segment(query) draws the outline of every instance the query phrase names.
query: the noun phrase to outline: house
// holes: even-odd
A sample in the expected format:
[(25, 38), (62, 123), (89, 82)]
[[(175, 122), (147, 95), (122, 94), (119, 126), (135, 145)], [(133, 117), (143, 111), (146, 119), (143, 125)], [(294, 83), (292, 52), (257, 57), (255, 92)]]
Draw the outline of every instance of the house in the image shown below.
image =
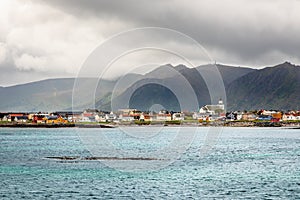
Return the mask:
[(95, 121), (98, 122), (105, 122), (106, 121), (105, 116), (105, 114), (99, 114), (95, 115)]
[(8, 121), (7, 120), (8, 113), (6, 113), (0, 112), (0, 120), (4, 121)]
[(210, 114), (206, 114), (196, 113), (196, 112), (192, 115), (193, 119), (195, 119), (199, 121), (201, 123), (205, 121), (210, 121), (212, 119)]
[(7, 121), (11, 122), (15, 121), (15, 118), (18, 117), (20, 118), (24, 116), (26, 114), (24, 113), (10, 113), (7, 117)]
[(262, 110), (260, 114), (263, 115), (264, 115), (268, 116), (266, 115), (271, 116), (274, 114), (277, 114), (277, 111), (269, 110)]
[(109, 112), (111, 113), (105, 115), (105, 118), (106, 122), (112, 122), (116, 120), (117, 120), (117, 118), (116, 114), (112, 113), (114, 112)]
[(85, 117), (90, 117), (94, 116), (94, 113), (89, 113), (86, 112), (82, 113), (82, 116)]
[(214, 115), (224, 113), (225, 109), (224, 103), (223, 102), (221, 98), (220, 100), (219, 100), (217, 105), (206, 105), (200, 108), (199, 111), (200, 114), (205, 114)]
[(172, 119), (175, 120), (183, 121), (184, 119), (184, 114), (182, 113), (173, 113), (172, 115)]
[(99, 111), (96, 109), (87, 109), (82, 112), (80, 116), (78, 115), (73, 115), (72, 121), (75, 122), (95, 122), (106, 121), (104, 113)]
[(156, 116), (151, 113), (142, 113), (140, 116), (140, 121), (144, 121), (149, 122), (156, 121), (157, 117), (156, 119)]
[(149, 114), (144, 114), (144, 121), (147, 121), (145, 122), (150, 121), (154, 121), (154, 116)]
[(80, 122), (91, 122), (90, 118), (88, 117), (82, 117), (77, 121)]
[(232, 121), (237, 120), (237, 113), (235, 112), (227, 112), (226, 115), (226, 120), (228, 121)]
[(81, 119), (82, 115), (82, 112), (73, 112), (72, 114), (68, 114), (67, 116), (69, 121), (72, 122), (77, 122)]
[(80, 121), (78, 120), (82, 117), (82, 113), (84, 112), (80, 111), (56, 111), (56, 112), (52, 114), (63, 117), (65, 119), (66, 119), (70, 122), (75, 122)]
[(46, 113), (36, 113), (38, 114), (34, 114), (33, 117), (32, 122), (35, 123), (46, 123), (47, 119), (47, 117), (50, 115)]
[(122, 121), (129, 121), (140, 120), (141, 115), (143, 114), (142, 112), (136, 109), (133, 109), (127, 108), (125, 109), (119, 109), (117, 113), (119, 114), (119, 119)]
[(32, 113), (28, 114), (28, 119), (29, 121), (33, 121), (35, 113)]
[(268, 115), (259, 115), (257, 119), (263, 121), (271, 121), (273, 119), (272, 116)]
[(297, 120), (297, 118), (294, 114), (286, 113), (284, 115), (283, 113), (282, 120), (285, 121), (291, 121), (289, 120), (293, 121), (291, 120)]
[(99, 112), (99, 110), (95, 109), (87, 109), (83, 111), (84, 114), (87, 113), (94, 115), (98, 114)]
[(48, 116), (46, 122), (47, 124), (51, 124), (56, 123), (54, 124), (58, 123), (58, 116)]
[(207, 122), (214, 121), (214, 120), (211, 115), (205, 115), (207, 116), (202, 116), (198, 118), (198, 120), (200, 123), (205, 122)]
[(8, 121), (8, 119), (6, 115), (4, 117), (3, 115), (2, 121)]
[(226, 120), (226, 113), (221, 113), (217, 119), (217, 120), (221, 120), (222, 121)]
[(282, 118), (282, 113), (280, 112), (274, 112), (276, 113), (272, 113), (271, 115), (273, 119), (273, 122), (275, 120), (276, 121), (280, 121)]
[(249, 121), (254, 121), (257, 117), (255, 114), (251, 113), (243, 113), (242, 115), (242, 119), (240, 120)]
[(201, 117), (200, 113), (194, 112), (192, 116), (193, 119), (195, 120), (200, 118)]
[(243, 114), (243, 112), (238, 111), (236, 112), (237, 116), (236, 114), (236, 120), (242, 120)]
[(24, 116), (16, 117), (15, 116), (14, 121), (20, 123), (26, 123), (28, 120), (28, 116), (26, 115), (22, 115)]
[(68, 123), (68, 120), (60, 116), (56, 115), (53, 115), (45, 117), (47, 118), (46, 123), (49, 124), (64, 124)]
[(161, 113), (157, 114), (156, 119), (158, 121), (171, 121), (172, 119), (172, 118), (171, 114), (167, 113), (169, 114), (164, 114), (162, 113), (160, 114)]
[(213, 110), (212, 112), (209, 108), (209, 105), (206, 105), (204, 106), (199, 109), (199, 113), (202, 114), (213, 114)]
[(68, 120), (61, 117), (61, 116), (54, 115), (52, 116), (48, 116), (46, 122), (48, 124), (63, 124), (68, 123)]
[(120, 114), (125, 114), (129, 115), (134, 113), (137, 112), (137, 109), (132, 109), (126, 108), (128, 109), (119, 109), (118, 112)]
[(121, 121), (125, 121), (130, 122), (135, 120), (133, 115), (125, 114), (120, 114), (119, 117), (120, 122)]
[(145, 114), (143, 112), (140, 116), (140, 121), (145, 121)]

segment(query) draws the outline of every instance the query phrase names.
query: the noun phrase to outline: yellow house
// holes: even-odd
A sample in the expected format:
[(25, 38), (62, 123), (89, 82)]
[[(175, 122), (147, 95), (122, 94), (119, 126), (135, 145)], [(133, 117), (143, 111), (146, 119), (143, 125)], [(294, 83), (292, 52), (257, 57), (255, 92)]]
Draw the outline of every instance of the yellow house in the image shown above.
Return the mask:
[(58, 124), (67, 123), (69, 122), (61, 117), (53, 116), (51, 116), (47, 118), (46, 123), (49, 124)]

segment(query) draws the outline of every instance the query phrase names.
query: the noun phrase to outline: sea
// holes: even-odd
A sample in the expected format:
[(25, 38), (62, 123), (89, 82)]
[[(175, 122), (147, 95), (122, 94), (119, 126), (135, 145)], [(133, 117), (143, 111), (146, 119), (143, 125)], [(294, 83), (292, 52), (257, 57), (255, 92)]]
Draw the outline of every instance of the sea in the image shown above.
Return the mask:
[(0, 128), (0, 199), (300, 199), (300, 130), (284, 128), (224, 127), (163, 127), (142, 126), (134, 127), (105, 129), (97, 128)]

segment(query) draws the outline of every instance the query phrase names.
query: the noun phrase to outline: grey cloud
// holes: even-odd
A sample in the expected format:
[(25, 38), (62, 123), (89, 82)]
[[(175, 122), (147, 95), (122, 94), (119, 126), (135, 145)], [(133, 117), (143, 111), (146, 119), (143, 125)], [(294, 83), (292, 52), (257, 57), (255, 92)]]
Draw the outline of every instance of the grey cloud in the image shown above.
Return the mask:
[[(253, 60), (261, 59), (259, 64), (263, 65), (272, 62), (264, 59), (264, 55), (269, 54), (274, 51), (279, 52), (284, 60), (286, 55), (296, 60), (300, 60), (300, 56), (298, 52), (300, 48), (300, 28), (298, 25), (300, 4), (300, 1), (271, 1), (267, 0), (257, 1), (235, 1), (231, 0), (219, 1), (133, 1), (111, 1), (55, 0), (56, 1), (47, 2), (58, 8), (77, 16), (104, 18), (108, 20), (117, 19), (122, 20), (123, 24), (128, 24), (128, 28), (134, 27), (151, 26), (156, 26), (170, 28), (183, 32), (194, 38), (200, 43), (209, 49), (215, 48), (228, 53), (236, 60), (237, 64), (243, 65), (243, 63), (254, 64)], [(224, 62), (228, 58), (223, 58)]]
[[(10, 7), (10, 11), (0, 12), (0, 44), (6, 48), (5, 59), (11, 59), (9, 63), (3, 61), (4, 53), (0, 54), (0, 66), (3, 71), (1, 75), (3, 85), (6, 79), (10, 84), (14, 80), (26, 80), (21, 76), (22, 72), (28, 81), (31, 73), (33, 79), (60, 76), (68, 76), (75, 75), (81, 64), (88, 55), (97, 45), (113, 35), (133, 28), (154, 26), (173, 29), (181, 32), (193, 38), (206, 48), (211, 57), (218, 62), (226, 64), (245, 65), (252, 67), (270, 66), (286, 60), (300, 64), (300, 27), (298, 22), (300, 18), (300, 1), (294, 0), (287, 1), (283, 0), (274, 1), (270, 0), (209, 0), (191, 1), (173, 0), (165, 1), (155, 0), (151, 1), (141, 0), (137, 1), (129, 0), (114, 1), (100, 0), (33, 0), (26, 2), (19, 0), (12, 0), (13, 4)], [(160, 43), (164, 43), (191, 53), (194, 59), (198, 59), (191, 47), (179, 40), (173, 41), (167, 36), (153, 36), (144, 40), (154, 40)], [(14, 79), (8, 80), (4, 75), (7, 70), (11, 74), (16, 74)], [(22, 11), (27, 5), (28, 11)], [(12, 12), (5, 16), (1, 16), (7, 12)], [(41, 63), (45, 67), (40, 67)]]

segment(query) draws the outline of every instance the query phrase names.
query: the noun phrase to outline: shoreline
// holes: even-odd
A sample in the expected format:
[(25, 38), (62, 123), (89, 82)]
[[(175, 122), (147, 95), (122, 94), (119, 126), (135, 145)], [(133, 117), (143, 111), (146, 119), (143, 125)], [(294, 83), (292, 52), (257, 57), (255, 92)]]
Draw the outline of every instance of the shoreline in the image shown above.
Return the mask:
[(183, 122), (179, 124), (177, 123), (171, 124), (173, 123), (161, 123), (137, 124), (133, 123), (129, 124), (124, 124), (120, 123), (120, 124), (113, 123), (103, 124), (99, 123), (83, 124), (78, 123), (56, 124), (47, 124), (25, 123), (0, 123), (0, 128), (106, 128), (129, 127), (158, 127), (156, 126), (163, 127), (219, 127), (279, 127), (293, 129), (300, 129), (300, 122), (246, 122), (236, 121), (224, 122), (219, 121), (219, 122), (202, 123), (192, 122)]
[(114, 126), (102, 124), (76, 124), (72, 123), (68, 124), (43, 124), (25, 123), (7, 123), (3, 124), (0, 124), (0, 128), (73, 128), (77, 127), (78, 128), (114, 128)]

